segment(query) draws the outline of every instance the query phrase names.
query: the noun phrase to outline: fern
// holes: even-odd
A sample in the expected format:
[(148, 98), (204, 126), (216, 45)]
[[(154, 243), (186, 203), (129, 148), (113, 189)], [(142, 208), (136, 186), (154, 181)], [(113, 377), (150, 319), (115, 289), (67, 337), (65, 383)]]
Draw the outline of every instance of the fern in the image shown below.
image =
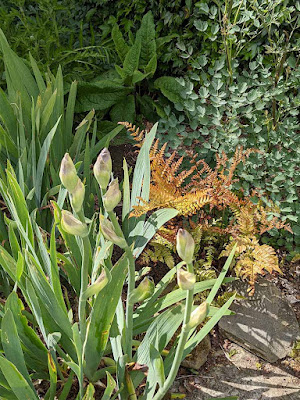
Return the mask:
[[(220, 255), (228, 255), (233, 246), (237, 241), (235, 273), (239, 276), (249, 281), (249, 293), (254, 294), (254, 285), (258, 275), (262, 275), (266, 273), (281, 272), (276, 254), (272, 247), (259, 244), (259, 239), (262, 234), (274, 228), (290, 230), (289, 226), (283, 223), (278, 217), (279, 211), (278, 207), (271, 203), (267, 205), (261, 200), (259, 194), (253, 191), (252, 196), (245, 196), (242, 192), (237, 193), (232, 190), (233, 183), (237, 181), (234, 175), (238, 165), (246, 160), (254, 150), (238, 147), (230, 160), (224, 152), (216, 156), (216, 166), (213, 170), (204, 160), (196, 161), (196, 156), (191, 156), (191, 166), (188, 170), (179, 171), (183, 160), (175, 151), (169, 157), (165, 157), (166, 143), (160, 148), (158, 139), (153, 145), (150, 151), (151, 175), (150, 194), (148, 203), (141, 199), (139, 206), (135, 206), (131, 215), (137, 217), (149, 212), (163, 208), (175, 208), (178, 212), (178, 216), (174, 223), (160, 230), (145, 251), (145, 262), (151, 262), (163, 261), (169, 265), (174, 265), (174, 258), (172, 254), (175, 250), (174, 243), (178, 225), (182, 225), (182, 217), (197, 216), (197, 221), (187, 217), (185, 223), (190, 225), (190, 231), (194, 238), (196, 245), (195, 254), (202, 254), (202, 258), (198, 258), (196, 264), (198, 277), (202, 280), (215, 276), (213, 266), (214, 262), (221, 250), (219, 245), (225, 243), (225, 249)], [(146, 135), (132, 124), (122, 123), (131, 133), (140, 147)], [(256, 205), (251, 199), (254, 195), (260, 199)], [(163, 250), (164, 246), (169, 250)]]

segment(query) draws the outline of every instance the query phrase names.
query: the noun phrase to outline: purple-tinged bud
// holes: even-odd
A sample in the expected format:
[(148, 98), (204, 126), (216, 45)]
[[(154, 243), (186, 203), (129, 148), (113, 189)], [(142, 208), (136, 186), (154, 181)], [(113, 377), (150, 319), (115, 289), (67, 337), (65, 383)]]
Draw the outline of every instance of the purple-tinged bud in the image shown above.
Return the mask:
[(59, 175), (62, 183), (69, 192), (72, 192), (75, 188), (77, 184), (79, 178), (78, 178), (76, 169), (72, 160), (68, 153), (65, 153), (65, 154), (62, 160)]
[(134, 289), (130, 298), (131, 303), (133, 304), (139, 302), (141, 302), (150, 297), (151, 297), (154, 292), (155, 286), (153, 280), (148, 277), (145, 277), (142, 282), (138, 285), (138, 287)]
[(110, 154), (107, 148), (104, 148), (100, 153), (95, 164), (93, 169), (94, 175), (101, 189), (104, 190), (107, 188), (108, 183), (109, 183), (112, 170), (112, 162)]
[(190, 233), (183, 229), (179, 229), (177, 234), (176, 241), (176, 246), (177, 252), (180, 258), (188, 264), (191, 264), (193, 260), (195, 245), (194, 240)]
[(194, 287), (196, 281), (196, 277), (195, 274), (184, 270), (181, 267), (177, 272), (177, 278), (178, 286), (183, 290), (192, 290)]
[(74, 217), (73, 214), (68, 211), (64, 210), (62, 210), (61, 226), (64, 231), (70, 234), (82, 237), (84, 237), (88, 235), (88, 228), (86, 224), (81, 222), (81, 221)]
[(70, 192), (70, 199), (73, 210), (77, 213), (81, 210), (83, 203), (85, 195), (85, 187), (81, 180), (78, 177), (78, 181), (76, 186), (73, 191)]
[(122, 196), (119, 187), (118, 179), (114, 179), (109, 185), (108, 189), (107, 191), (103, 197), (103, 204), (105, 208), (108, 212), (112, 211), (117, 205), (120, 201)]
[(191, 329), (192, 329), (200, 324), (206, 317), (208, 313), (209, 308), (207, 302), (204, 302), (198, 306), (191, 314), (190, 319), (188, 323), (188, 328)]
[(127, 243), (123, 236), (121, 237), (117, 235), (115, 231), (112, 223), (106, 218), (102, 215), (100, 215), (100, 229), (104, 237), (121, 248), (123, 248), (127, 247)]

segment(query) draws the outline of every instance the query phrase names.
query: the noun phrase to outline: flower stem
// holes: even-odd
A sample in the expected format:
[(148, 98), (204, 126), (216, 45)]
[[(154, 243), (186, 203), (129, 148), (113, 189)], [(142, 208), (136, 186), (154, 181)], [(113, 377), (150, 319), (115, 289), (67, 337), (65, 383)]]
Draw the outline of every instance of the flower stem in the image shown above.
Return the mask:
[[(81, 271), (81, 283), (79, 301), (79, 306), (78, 310), (79, 318), (80, 333), (82, 342), (84, 342), (86, 333), (86, 298), (84, 294), (87, 288), (88, 284), (89, 265), (90, 259), (90, 251), (91, 251), (89, 238), (87, 237), (82, 238), (83, 247), (83, 251)], [(83, 211), (81, 210), (78, 214), (79, 219), (83, 222), (85, 222)]]
[[(187, 291), (187, 295), (186, 300), (184, 316), (182, 328), (179, 341), (177, 346), (173, 363), (167, 379), (162, 387), (158, 391), (152, 400), (159, 400), (163, 399), (175, 378), (181, 363), (185, 346), (190, 330), (188, 323), (190, 319), (192, 309), (194, 289), (192, 289)], [(187, 268), (188, 272), (193, 273), (193, 265), (188, 263)]]
[[(128, 356), (129, 363), (132, 358), (132, 347), (133, 325), (133, 305), (131, 299), (133, 290), (135, 289), (135, 260), (131, 250), (130, 245), (124, 248), (128, 261), (128, 284), (126, 306), (126, 321), (125, 334), (124, 332), (125, 338), (125, 347), (124, 351)], [(109, 217), (114, 227), (116, 234), (121, 237), (124, 237), (122, 230), (119, 224), (116, 216), (114, 212), (108, 212)]]

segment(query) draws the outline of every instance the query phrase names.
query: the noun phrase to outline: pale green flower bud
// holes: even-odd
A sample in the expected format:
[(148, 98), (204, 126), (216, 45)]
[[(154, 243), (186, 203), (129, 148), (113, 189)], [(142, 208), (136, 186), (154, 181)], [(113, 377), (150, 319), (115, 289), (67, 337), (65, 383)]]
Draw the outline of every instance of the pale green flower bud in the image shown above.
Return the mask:
[(186, 271), (181, 268), (177, 271), (177, 278), (178, 286), (183, 290), (189, 290), (193, 289), (196, 281), (196, 277), (193, 273)]
[(108, 211), (109, 212), (113, 210), (121, 200), (121, 192), (119, 188), (119, 186), (118, 179), (114, 179), (110, 184), (107, 191), (103, 197), (103, 204), (107, 212)]
[(64, 231), (70, 234), (75, 235), (82, 237), (84, 237), (88, 235), (88, 228), (86, 224), (81, 222), (81, 221), (74, 217), (73, 214), (68, 211), (64, 210), (62, 210), (61, 226)]
[(102, 215), (100, 215), (100, 229), (104, 237), (121, 248), (123, 248), (127, 247), (127, 245), (126, 241), (123, 236), (121, 237), (118, 236), (115, 231), (112, 223), (106, 218)]
[(130, 300), (133, 303), (141, 302), (150, 297), (151, 297), (154, 292), (155, 286), (153, 280), (148, 277), (145, 277), (142, 282), (138, 285), (138, 287), (133, 290)]
[(183, 229), (179, 229), (177, 234), (176, 241), (176, 246), (177, 252), (180, 258), (188, 264), (192, 263), (194, 254), (195, 244), (193, 238), (190, 233)]
[(191, 313), (190, 320), (188, 323), (189, 330), (199, 325), (206, 317), (207, 316), (209, 307), (207, 302), (204, 302), (201, 304)]
[(100, 153), (95, 164), (93, 169), (94, 175), (101, 189), (104, 190), (107, 188), (108, 183), (109, 183), (112, 170), (112, 162), (110, 154), (107, 148), (104, 148)]
[(65, 154), (62, 160), (59, 175), (62, 183), (69, 192), (72, 192), (75, 188), (77, 184), (79, 178), (78, 178), (76, 169), (72, 160), (68, 153), (65, 153)]
[(70, 197), (71, 203), (73, 210), (77, 213), (81, 210), (85, 195), (85, 187), (81, 180), (78, 177), (78, 181), (76, 186), (72, 192), (70, 192)]
[(108, 278), (105, 269), (103, 269), (100, 275), (94, 283), (87, 288), (84, 294), (85, 298), (88, 298), (94, 295), (96, 295), (105, 287), (108, 282)]

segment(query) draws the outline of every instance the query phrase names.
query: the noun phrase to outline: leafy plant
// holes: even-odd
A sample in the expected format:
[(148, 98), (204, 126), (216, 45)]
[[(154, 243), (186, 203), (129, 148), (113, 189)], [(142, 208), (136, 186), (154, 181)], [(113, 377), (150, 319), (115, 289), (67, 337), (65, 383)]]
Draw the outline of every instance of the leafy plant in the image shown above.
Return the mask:
[[(84, 171), (88, 170), (90, 164), (97, 154), (122, 128), (118, 128), (108, 134), (96, 143), (96, 121), (94, 127), (94, 133), (90, 140), (88, 132), (93, 121), (94, 111), (90, 111), (77, 127), (75, 135), (73, 133), (74, 115), (77, 87), (77, 81), (73, 82), (70, 88), (65, 107), (64, 92), (64, 82), (61, 68), (58, 69), (56, 76), (48, 73), (45, 81), (33, 57), (29, 58), (31, 69), (11, 50), (2, 31), (0, 31), (0, 47), (2, 51), (6, 75), (7, 93), (0, 89), (0, 157), (2, 165), (5, 165), (7, 158), (16, 171), (16, 175), (30, 212), (34, 210), (44, 211), (36, 215), (44, 228), (50, 231), (52, 217), (47, 206), (49, 199), (58, 195), (61, 203), (64, 195), (60, 187), (57, 167), (64, 153), (69, 151), (74, 160), (85, 164)], [(6, 181), (5, 172), (1, 171), (2, 177)], [(5, 229), (0, 233), (5, 235)]]
[[(45, 380), (47, 388), (46, 399), (54, 399), (58, 394), (60, 399), (68, 398), (75, 375), (79, 384), (78, 399), (93, 399), (96, 392), (97, 382), (106, 377), (103, 399), (119, 398), (162, 399), (175, 378), (181, 361), (208, 333), (224, 314), (230, 314), (228, 309), (234, 298), (230, 298), (220, 309), (213, 307), (211, 303), (219, 288), (232, 261), (234, 249), (217, 280), (196, 283), (193, 274), (193, 262), (194, 244), (192, 237), (184, 230), (179, 231), (177, 242), (178, 252), (183, 261), (169, 271), (155, 287), (148, 277), (136, 285), (135, 260), (158, 229), (178, 212), (173, 209), (161, 209), (148, 217), (128, 218), (140, 195), (146, 201), (149, 195), (150, 181), (150, 168), (149, 151), (156, 132), (156, 125), (146, 137), (135, 166), (131, 190), (127, 165), (124, 160), (123, 200), (122, 215), (119, 222), (114, 209), (122, 197), (117, 180), (112, 180), (107, 189), (107, 185), (111, 177), (111, 159), (107, 149), (101, 152), (94, 167), (94, 173), (99, 185), (101, 207), (100, 224), (96, 215), (90, 220), (85, 217), (83, 208), (84, 188), (70, 157), (66, 154), (61, 164), (60, 177), (69, 194), (73, 211), (61, 210), (57, 203), (53, 202), (54, 222), (50, 236), (44, 235), (33, 216), (29, 214), (25, 199), (11, 165), (7, 169), (8, 181), (0, 180), (0, 191), (9, 209), (11, 234), (9, 239), (12, 255), (0, 246), (0, 263), (14, 283), (14, 290), (7, 299), (2, 315), (1, 336), (3, 351), (0, 357), (1, 382), (0, 395), (6, 399), (38, 399), (32, 378)], [(193, 295), (207, 289), (211, 290), (205, 302), (197, 307), (193, 305)], [(179, 289), (166, 295), (161, 295), (178, 270)], [(123, 309), (122, 292), (127, 289), (126, 307)], [(199, 331), (196, 327), (207, 317), (206, 322)], [(114, 246), (118, 247), (118, 257), (114, 256)], [(143, 371), (147, 371), (146, 385), (140, 386), (146, 377)], [(62, 389), (57, 393), (58, 380)], [(173, 337), (172, 345), (164, 352)], [(179, 336), (177, 329), (183, 324)], [(182, 276), (190, 278), (182, 281)], [(187, 271), (182, 268), (186, 263)]]
[(111, 120), (116, 123), (123, 120), (135, 121), (137, 112), (152, 120), (156, 116), (155, 107), (155, 103), (150, 95), (151, 79), (155, 73), (157, 66), (157, 41), (155, 37), (155, 25), (153, 19), (152, 13), (148, 12), (143, 18), (135, 37), (130, 36), (129, 43), (126, 42), (122, 33), (118, 25), (114, 24), (111, 33), (115, 48), (121, 62), (121, 66), (116, 64), (114, 70), (110, 70), (97, 77), (91, 82), (86, 82), (80, 81), (78, 85), (78, 96), (76, 106), (76, 111), (82, 112), (93, 108), (100, 111), (104, 114), (108, 113)]
[[(166, 144), (159, 150), (157, 140), (150, 151), (151, 164), (150, 200), (146, 202), (141, 199), (141, 203), (135, 207), (132, 215), (139, 216), (154, 210), (158, 210), (163, 207), (171, 207), (177, 210), (178, 214), (186, 217), (195, 216), (197, 221), (189, 220), (190, 227), (194, 233), (197, 245), (201, 243), (203, 232), (212, 240), (212, 246), (207, 248), (207, 260), (202, 266), (210, 267), (214, 256), (208, 252), (215, 247), (219, 247), (218, 240), (227, 247), (220, 255), (228, 255), (234, 246), (236, 248), (235, 255), (239, 258), (235, 268), (237, 275), (249, 279), (249, 292), (253, 295), (255, 282), (259, 274), (263, 275), (265, 270), (271, 273), (274, 271), (281, 272), (278, 265), (278, 260), (274, 249), (266, 244), (260, 245), (259, 240), (262, 234), (272, 229), (283, 229), (290, 230), (289, 226), (279, 220), (279, 209), (273, 205), (269, 206), (264, 203), (255, 192), (250, 197), (234, 191), (232, 186), (235, 181), (235, 171), (240, 163), (245, 161), (253, 151), (237, 148), (231, 161), (223, 151), (222, 156), (216, 156), (216, 166), (214, 170), (203, 160), (197, 161), (193, 158), (191, 167), (178, 173), (183, 157), (179, 158), (175, 151), (168, 159), (164, 155)], [(172, 254), (174, 239), (177, 229), (174, 225), (167, 230), (159, 231), (156, 237), (151, 243), (153, 250), (147, 250), (144, 258), (145, 262), (163, 260), (172, 267), (174, 261)], [(135, 131), (134, 136), (137, 140), (143, 140), (141, 135), (137, 136)], [(124, 124), (132, 130), (131, 125)], [(214, 231), (219, 238), (215, 238)], [(157, 238), (159, 234), (163, 238)]]
[[(0, 24), (3, 31), (10, 41), (12, 48), (21, 58), (28, 59), (29, 51), (36, 61), (40, 70), (45, 74), (48, 70), (55, 71), (61, 66), (65, 80), (68, 83), (74, 80), (83, 78), (90, 79), (107, 68), (114, 56), (111, 39), (106, 39), (89, 23), (92, 15), (92, 10), (86, 10), (74, 0), (68, 0), (64, 2), (56, 0), (23, 1), (15, 0), (0, 1)], [(0, 75), (2, 75), (2, 68), (0, 67)]]

